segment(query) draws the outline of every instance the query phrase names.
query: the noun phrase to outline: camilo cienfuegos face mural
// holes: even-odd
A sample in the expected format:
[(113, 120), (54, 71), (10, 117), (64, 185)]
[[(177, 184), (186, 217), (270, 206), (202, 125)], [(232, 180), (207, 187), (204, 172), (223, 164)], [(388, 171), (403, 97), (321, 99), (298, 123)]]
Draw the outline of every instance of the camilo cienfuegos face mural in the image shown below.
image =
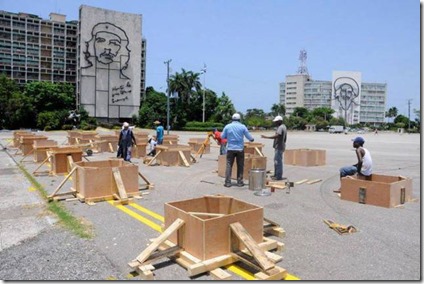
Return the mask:
[[(128, 23), (129, 17), (126, 22), (117, 20), (128, 27), (123, 27), (118, 23), (110, 21), (100, 21), (82, 28), (82, 37), (85, 33), (85, 40), (81, 39), (81, 85), (80, 89), (81, 103), (91, 116), (112, 118), (129, 117), (137, 113), (140, 97), (140, 59), (141, 47), (141, 33), (139, 29)], [(136, 37), (134, 44), (131, 39), (131, 35)], [(117, 13), (125, 18), (124, 13)], [(111, 17), (111, 12), (105, 14)], [(82, 18), (81, 25), (85, 24)], [(104, 13), (100, 13), (103, 17), (104, 19)], [(87, 27), (90, 32), (87, 34)], [(112, 19), (117, 18), (112, 15)], [(133, 48), (137, 49), (134, 53)], [(112, 12), (113, 15), (118, 12)], [(128, 14), (132, 16), (141, 16)], [(141, 18), (139, 22), (141, 26)]]

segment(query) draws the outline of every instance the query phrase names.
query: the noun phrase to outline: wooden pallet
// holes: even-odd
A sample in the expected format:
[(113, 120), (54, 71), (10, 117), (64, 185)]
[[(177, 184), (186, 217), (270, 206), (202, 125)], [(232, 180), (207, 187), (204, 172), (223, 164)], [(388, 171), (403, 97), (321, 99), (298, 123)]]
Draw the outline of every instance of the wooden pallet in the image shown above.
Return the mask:
[[(284, 244), (272, 239), (264, 237), (262, 243), (256, 243), (252, 237), (238, 221), (230, 225), (231, 229), (231, 253), (226, 254), (206, 260), (200, 260), (184, 250), (181, 245), (181, 233), (185, 225), (182, 219), (177, 218), (158, 238), (152, 240), (151, 244), (140, 254), (133, 260), (127, 264), (138, 273), (143, 280), (154, 280), (153, 270), (155, 270), (153, 263), (165, 257), (169, 258), (177, 263), (187, 270), (190, 277), (205, 273), (209, 273), (215, 280), (230, 280), (232, 275), (225, 271), (222, 267), (238, 262), (242, 262), (255, 271), (254, 275), (257, 280), (279, 280), (283, 279), (288, 275), (285, 269), (275, 265), (282, 260), (281, 256), (270, 251), (275, 250), (280, 253), (284, 248)], [(179, 235), (177, 245), (167, 240), (169, 236), (175, 232)], [(270, 232), (280, 227), (277, 224), (269, 220), (266, 220)], [(246, 247), (240, 250), (241, 243)], [(278, 232), (277, 236), (282, 236), (281, 232)]]

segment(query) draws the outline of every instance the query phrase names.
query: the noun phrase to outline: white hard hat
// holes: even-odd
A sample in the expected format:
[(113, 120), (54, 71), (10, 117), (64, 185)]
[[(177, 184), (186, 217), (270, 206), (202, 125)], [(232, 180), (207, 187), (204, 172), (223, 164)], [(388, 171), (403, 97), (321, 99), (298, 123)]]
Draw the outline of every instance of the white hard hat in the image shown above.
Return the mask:
[(240, 114), (236, 113), (234, 115), (233, 113), (232, 120), (240, 120), (241, 119)]
[(273, 119), (273, 122), (282, 121), (283, 120), (282, 116), (279, 115), (277, 116)]

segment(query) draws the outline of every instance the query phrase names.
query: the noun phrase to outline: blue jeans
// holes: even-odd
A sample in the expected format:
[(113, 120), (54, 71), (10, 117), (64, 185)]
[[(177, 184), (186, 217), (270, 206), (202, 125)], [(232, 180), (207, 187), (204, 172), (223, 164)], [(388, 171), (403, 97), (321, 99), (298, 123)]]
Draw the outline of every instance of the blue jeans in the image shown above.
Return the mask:
[(225, 183), (227, 184), (231, 184), (231, 181), (232, 167), (236, 158), (237, 168), (237, 183), (241, 184), (242, 183), (243, 183), (244, 160), (244, 151), (240, 151), (228, 150), (226, 156), (226, 162)]
[(283, 151), (281, 150), (275, 149), (274, 162), (274, 175), (277, 180), (282, 180), (283, 174)]
[(227, 152), (226, 143), (224, 143), (220, 145), (220, 155), (226, 154)]
[(349, 176), (353, 175), (357, 173), (357, 167), (355, 166), (348, 166), (340, 168), (340, 178), (347, 176)]

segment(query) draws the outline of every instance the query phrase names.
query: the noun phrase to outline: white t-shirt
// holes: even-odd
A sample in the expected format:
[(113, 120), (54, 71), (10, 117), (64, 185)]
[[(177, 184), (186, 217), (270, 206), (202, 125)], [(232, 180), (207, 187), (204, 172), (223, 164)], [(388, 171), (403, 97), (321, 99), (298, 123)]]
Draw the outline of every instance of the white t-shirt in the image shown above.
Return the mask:
[(363, 148), (365, 152), (365, 154), (363, 158), (361, 170), (361, 174), (365, 175), (366, 176), (370, 176), (372, 173), (372, 160), (370, 152), (365, 148)]

